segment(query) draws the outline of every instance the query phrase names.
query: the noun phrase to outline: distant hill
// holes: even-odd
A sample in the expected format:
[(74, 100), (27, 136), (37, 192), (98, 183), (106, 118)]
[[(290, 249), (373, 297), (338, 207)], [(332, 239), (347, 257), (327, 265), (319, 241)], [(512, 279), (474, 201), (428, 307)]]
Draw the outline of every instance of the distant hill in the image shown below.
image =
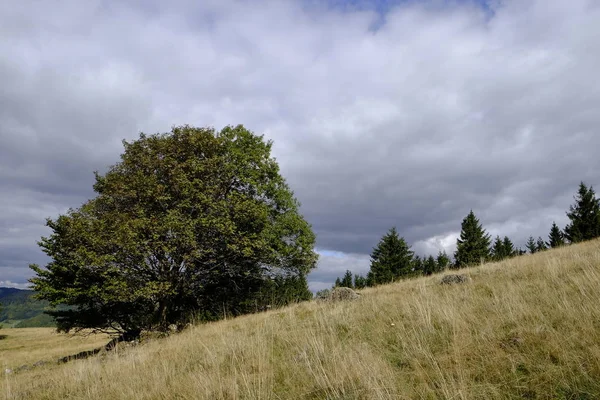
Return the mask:
[(30, 290), (24, 290), (12, 288), (0, 288), (0, 324), (3, 327), (50, 327), (54, 326), (54, 320), (42, 312), (49, 306), (48, 302), (34, 299), (33, 296), (34, 292)]

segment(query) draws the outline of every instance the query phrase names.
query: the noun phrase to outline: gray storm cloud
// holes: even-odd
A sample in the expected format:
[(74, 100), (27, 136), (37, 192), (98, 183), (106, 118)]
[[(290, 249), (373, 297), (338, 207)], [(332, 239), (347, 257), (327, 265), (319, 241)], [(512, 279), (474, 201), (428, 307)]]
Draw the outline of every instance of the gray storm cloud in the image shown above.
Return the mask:
[(546, 236), (553, 220), (564, 226), (565, 213), (580, 180), (597, 186), (599, 165), (600, 85), (595, 83), (600, 57), (600, 8), (594, 1), (501, 1), (485, 10), (470, 3), (413, 3), (392, 7), (382, 16), (373, 11), (306, 6), (305, 1), (251, 2), (224, 1), (157, 3), (125, 2), (62, 2), (60, 7), (48, 3), (10, 2), (0, 14), (0, 194), (0, 283), (23, 284), (30, 275), (27, 264), (46, 260), (35, 242), (46, 233), (44, 219), (78, 206), (92, 195), (93, 172), (118, 161), (122, 139), (134, 139), (140, 131), (155, 133), (183, 123), (218, 127), (240, 123), (274, 141), (274, 152), (318, 237), (318, 249), (345, 253), (342, 257), (323, 256), (318, 269), (310, 275), (312, 288), (322, 288), (348, 269), (364, 272), (368, 265), (368, 253), (390, 226), (395, 226), (418, 253), (437, 252), (441, 247), (451, 250), (462, 219), (472, 208), (492, 235), (508, 235), (521, 245), (529, 235)]

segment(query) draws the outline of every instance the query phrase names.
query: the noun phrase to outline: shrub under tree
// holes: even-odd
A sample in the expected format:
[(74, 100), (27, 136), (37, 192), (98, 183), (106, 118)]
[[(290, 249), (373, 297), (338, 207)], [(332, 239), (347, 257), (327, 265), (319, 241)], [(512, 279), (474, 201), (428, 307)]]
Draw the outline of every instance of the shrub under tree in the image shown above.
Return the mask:
[(144, 329), (166, 329), (171, 324), (177, 324), (197, 313), (214, 320), (224, 313), (235, 315), (250, 311), (252, 301), (277, 276), (304, 278), (316, 264), (317, 256), (313, 249), (315, 238), (310, 226), (298, 212), (299, 205), (280, 173), (278, 164), (270, 154), (272, 144), (239, 125), (216, 132), (213, 128), (175, 127), (167, 134), (143, 135), (133, 142), (125, 142), (121, 161), (113, 166), (103, 175), (96, 173), (95, 198), (46, 224), (53, 232), (38, 243), (51, 260), (45, 268), (32, 264), (36, 276), (30, 280), (40, 299), (49, 300), (53, 306), (65, 305), (69, 308), (51, 310), (60, 331), (89, 328), (99, 331), (115, 331), (134, 337)]

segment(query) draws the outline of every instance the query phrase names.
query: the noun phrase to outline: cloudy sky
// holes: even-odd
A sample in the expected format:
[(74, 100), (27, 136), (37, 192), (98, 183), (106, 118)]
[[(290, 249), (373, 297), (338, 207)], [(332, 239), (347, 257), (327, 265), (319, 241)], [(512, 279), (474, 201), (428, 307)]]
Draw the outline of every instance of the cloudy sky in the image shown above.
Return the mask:
[(529, 235), (546, 236), (553, 220), (563, 227), (579, 181), (600, 186), (600, 84), (597, 71), (600, 64), (600, 3), (592, 0), (397, 1), (375, 0), (243, 0), (119, 1), (113, 0), (44, 2), (23, 0), (3, 2), (0, 18), (0, 286), (24, 287), (31, 274), (27, 264), (47, 262), (35, 242), (49, 232), (43, 222), (92, 197), (93, 172), (116, 162), (122, 150), (121, 139), (135, 139), (140, 131), (151, 133), (168, 131), (172, 125), (222, 126), (240, 123), (274, 141), (274, 151), (284, 174), (302, 204), (302, 212), (315, 229), (321, 262), (309, 278), (313, 291), (328, 286), (347, 269), (364, 274), (369, 268), (369, 253), (389, 227), (395, 226), (419, 254), (453, 251), (461, 220), (472, 208), (491, 235), (508, 235), (521, 246)]

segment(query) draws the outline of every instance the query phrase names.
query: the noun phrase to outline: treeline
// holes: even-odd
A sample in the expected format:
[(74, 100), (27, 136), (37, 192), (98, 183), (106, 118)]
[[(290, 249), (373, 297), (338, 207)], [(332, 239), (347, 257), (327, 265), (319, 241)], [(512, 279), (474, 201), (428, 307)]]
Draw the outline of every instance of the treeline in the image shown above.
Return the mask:
[(510, 238), (497, 236), (493, 241), (472, 210), (462, 221), (461, 230), (453, 260), (442, 250), (436, 256), (430, 255), (426, 257), (416, 256), (403, 237), (399, 235), (395, 227), (390, 229), (380, 240), (376, 247), (372, 250), (370, 269), (366, 277), (361, 275), (354, 275), (348, 269), (344, 276), (336, 279), (334, 287), (346, 287), (360, 289), (365, 287), (388, 283), (401, 279), (438, 273), (448, 269), (457, 269), (481, 264), (492, 261), (498, 261), (517, 256), (536, 253), (545, 250), (600, 237), (600, 200), (596, 196), (593, 187), (581, 182), (577, 193), (574, 197), (575, 203), (570, 206), (566, 214), (570, 221), (562, 231), (554, 221), (551, 227), (546, 241), (541, 237), (535, 238), (531, 235), (524, 246), (526, 250), (515, 246)]

